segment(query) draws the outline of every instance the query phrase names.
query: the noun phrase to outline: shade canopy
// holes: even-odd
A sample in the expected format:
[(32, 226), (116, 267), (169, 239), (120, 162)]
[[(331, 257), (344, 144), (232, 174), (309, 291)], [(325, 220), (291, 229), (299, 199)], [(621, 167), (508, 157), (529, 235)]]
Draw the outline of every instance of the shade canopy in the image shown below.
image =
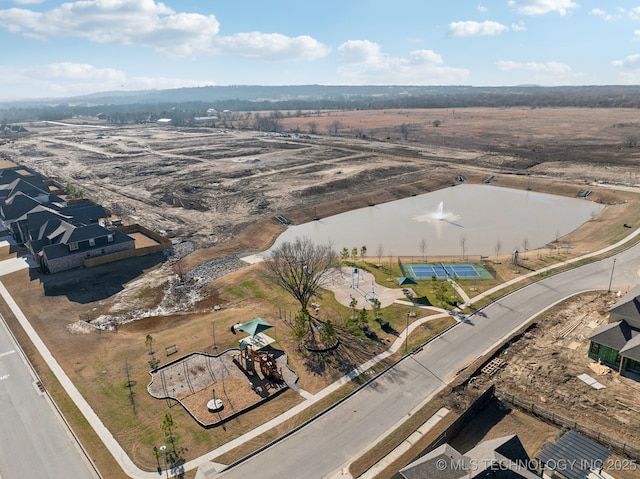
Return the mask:
[(255, 350), (260, 350), (266, 347), (275, 342), (275, 339), (263, 333), (259, 333), (254, 336), (248, 336), (240, 341), (240, 349), (245, 350), (248, 346)]
[(265, 321), (258, 317), (248, 322), (241, 325), (236, 329), (238, 329), (247, 333), (251, 335), (251, 336), (255, 336), (260, 333), (264, 331), (273, 327), (273, 325)]

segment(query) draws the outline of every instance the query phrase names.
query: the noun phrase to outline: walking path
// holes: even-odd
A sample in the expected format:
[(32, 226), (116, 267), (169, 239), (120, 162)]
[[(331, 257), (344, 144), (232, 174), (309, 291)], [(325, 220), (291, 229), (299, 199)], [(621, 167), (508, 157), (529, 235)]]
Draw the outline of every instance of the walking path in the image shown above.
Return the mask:
[[(136, 466), (90, 406), (58, 363), (1, 282), (0, 283), (0, 295), (6, 302), (21, 325), (66, 391), (127, 475), (133, 478), (148, 479), (157, 478), (157, 472), (143, 471)], [(404, 337), (425, 321), (441, 316), (431, 315), (415, 320), (394, 342), (389, 349), (359, 367), (321, 391), (312, 395), (307, 392), (302, 393), (305, 401), (283, 414), (226, 444), (185, 464), (184, 471), (198, 469), (195, 479), (204, 479), (211, 476), (226, 466), (213, 463), (213, 459), (280, 424), (327, 396), (362, 373), (371, 369), (378, 363), (403, 347)], [(640, 228), (624, 239), (609, 247), (538, 270), (516, 278), (469, 299), (463, 295), (464, 303), (459, 309), (464, 308), (507, 287), (539, 274), (601, 254), (621, 246), (640, 235)], [(394, 288), (387, 288), (372, 282), (372, 288), (378, 288), (377, 296), (384, 297), (386, 302), (390, 300), (389, 296), (384, 296), (386, 289), (398, 290)], [(380, 462), (377, 467), (384, 467), (392, 462), (400, 451), (396, 450)], [(0, 276), (12, 271), (15, 263), (8, 263), (5, 272), (3, 260), (0, 264)], [(342, 467), (339, 476), (350, 477), (347, 473), (350, 462)], [(393, 300), (408, 304), (413, 303), (399, 300), (396, 292)], [(364, 289), (358, 288), (360, 296), (367, 297)], [(341, 295), (350, 295), (347, 288)], [(451, 313), (441, 312), (443, 316)], [(455, 288), (460, 294), (460, 287)], [(23, 267), (29, 266), (25, 262)]]

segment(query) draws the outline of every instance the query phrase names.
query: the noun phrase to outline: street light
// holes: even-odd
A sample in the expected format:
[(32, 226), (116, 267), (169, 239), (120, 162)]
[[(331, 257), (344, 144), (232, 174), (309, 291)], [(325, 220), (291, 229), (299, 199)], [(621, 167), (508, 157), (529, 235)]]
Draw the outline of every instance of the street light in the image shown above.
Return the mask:
[(162, 445), (161, 447), (160, 445), (160, 450), (163, 456), (164, 460), (166, 477), (167, 479), (169, 478), (167, 465), (166, 454), (166, 445)]
[(158, 449), (155, 445), (153, 448), (154, 454), (156, 458), (157, 462), (157, 471), (159, 475), (162, 475), (162, 469), (159, 462)]
[(405, 354), (409, 353), (408, 352), (408, 329), (409, 323), (410, 311), (407, 311), (406, 321), (405, 338)]
[(613, 262), (611, 273), (608, 290), (609, 293), (611, 290), (611, 288), (614, 271), (616, 261), (616, 257), (615, 259), (614, 257)]

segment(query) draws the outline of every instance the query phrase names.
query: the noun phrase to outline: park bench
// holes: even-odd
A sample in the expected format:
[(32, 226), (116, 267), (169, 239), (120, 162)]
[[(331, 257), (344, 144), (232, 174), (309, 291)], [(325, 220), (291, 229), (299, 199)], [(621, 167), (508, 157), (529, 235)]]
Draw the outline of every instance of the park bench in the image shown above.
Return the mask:
[(173, 344), (175, 345), (173, 345), (166, 347), (165, 348), (166, 356), (169, 356), (178, 352), (177, 345)]

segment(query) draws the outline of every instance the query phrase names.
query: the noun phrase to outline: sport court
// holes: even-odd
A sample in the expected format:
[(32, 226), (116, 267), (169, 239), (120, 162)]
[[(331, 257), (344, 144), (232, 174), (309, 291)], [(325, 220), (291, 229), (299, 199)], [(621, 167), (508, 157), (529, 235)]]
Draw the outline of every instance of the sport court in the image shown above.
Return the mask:
[(493, 279), (490, 273), (480, 264), (459, 264), (429, 263), (427, 264), (413, 264), (403, 265), (405, 275), (411, 277), (416, 280), (430, 279), (434, 277), (439, 280), (450, 278), (467, 279)]

